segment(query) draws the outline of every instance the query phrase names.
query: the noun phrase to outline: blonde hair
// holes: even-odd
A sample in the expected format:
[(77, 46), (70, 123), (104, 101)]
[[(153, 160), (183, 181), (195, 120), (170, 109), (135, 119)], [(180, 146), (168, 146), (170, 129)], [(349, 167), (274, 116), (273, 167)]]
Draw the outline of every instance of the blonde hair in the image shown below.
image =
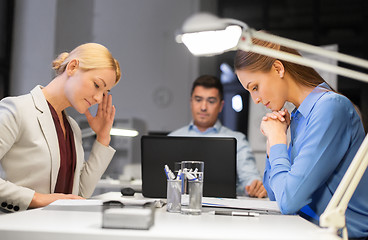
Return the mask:
[(61, 75), (65, 70), (69, 62), (73, 59), (77, 59), (79, 62), (79, 68), (85, 71), (94, 69), (109, 68), (113, 69), (116, 73), (116, 77), (115, 84), (119, 82), (121, 76), (121, 72), (119, 62), (113, 57), (108, 49), (102, 45), (97, 43), (87, 43), (81, 45), (77, 47), (69, 53), (65, 52), (61, 53), (53, 62), (53, 69), (55, 70), (56, 76)]

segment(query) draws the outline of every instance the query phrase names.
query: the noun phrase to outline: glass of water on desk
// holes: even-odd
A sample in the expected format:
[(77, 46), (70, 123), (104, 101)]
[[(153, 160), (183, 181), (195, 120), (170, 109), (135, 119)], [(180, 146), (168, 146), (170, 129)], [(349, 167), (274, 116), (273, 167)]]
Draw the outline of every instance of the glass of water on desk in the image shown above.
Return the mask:
[(181, 195), (182, 193), (181, 200), (181, 213), (183, 214), (196, 215), (200, 215), (202, 210), (203, 181), (204, 179), (204, 161), (181, 161), (181, 172), (182, 188)]

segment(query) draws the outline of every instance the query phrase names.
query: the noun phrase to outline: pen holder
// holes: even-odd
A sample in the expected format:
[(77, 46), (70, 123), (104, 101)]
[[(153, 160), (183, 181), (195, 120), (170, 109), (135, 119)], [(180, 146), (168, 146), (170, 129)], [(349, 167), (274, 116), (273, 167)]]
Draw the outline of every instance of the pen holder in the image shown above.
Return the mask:
[(200, 161), (182, 161), (181, 168), (182, 189), (181, 202), (181, 213), (183, 214), (196, 215), (200, 215), (202, 210), (203, 181), (204, 177), (203, 172), (204, 174), (204, 162)]
[(181, 210), (181, 180), (172, 180), (168, 179), (167, 182), (167, 211), (170, 212), (180, 212)]

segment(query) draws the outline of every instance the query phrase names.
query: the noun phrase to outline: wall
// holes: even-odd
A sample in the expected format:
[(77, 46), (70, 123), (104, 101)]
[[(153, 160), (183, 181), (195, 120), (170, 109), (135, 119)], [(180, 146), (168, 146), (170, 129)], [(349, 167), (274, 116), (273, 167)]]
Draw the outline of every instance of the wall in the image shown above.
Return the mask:
[(60, 53), (65, 51), (69, 51), (73, 49), (77, 46), (84, 43), (88, 42), (93, 41), (92, 27), (93, 23), (94, 13), (94, 1), (88, 0), (57, 0), (56, 18), (55, 37), (55, 44), (54, 55), (56, 56)]
[(17, 95), (27, 93), (37, 84), (46, 85), (52, 77), (51, 65), (54, 55), (54, 40), (55, 24), (56, 6), (57, 0), (50, 0), (46, 1), (40, 0), (17, 0), (15, 6), (14, 24), (11, 72), (10, 91), (10, 95)]
[[(17, 0), (16, 4), (13, 53), (11, 76), (11, 95), (17, 95), (27, 93), (37, 84), (45, 85), (52, 79), (51, 62), (59, 52), (72, 50), (75, 46), (88, 41), (98, 42), (107, 46), (120, 63), (122, 70), (122, 81), (112, 90), (113, 100), (117, 110), (116, 118), (135, 118), (145, 120), (148, 131), (171, 131), (190, 122), (189, 95), (190, 86), (193, 80), (198, 74), (198, 59), (192, 56), (184, 46), (175, 42), (175, 31), (180, 28), (185, 19), (199, 8), (199, 0), (93, 0)], [(69, 113), (78, 119), (85, 119), (81, 115), (68, 109)]]
[(191, 55), (184, 46), (175, 42), (175, 31), (180, 28), (185, 19), (198, 7), (198, 1), (164, 0), (137, 0), (113, 1), (96, 1), (93, 29), (94, 40), (107, 45), (119, 60), (123, 71), (122, 80), (113, 90), (114, 101), (118, 106), (117, 118), (130, 116), (146, 120), (149, 130), (162, 131), (170, 131), (188, 123), (190, 119), (189, 102), (189, 91), (191, 83), (198, 73), (197, 59)]

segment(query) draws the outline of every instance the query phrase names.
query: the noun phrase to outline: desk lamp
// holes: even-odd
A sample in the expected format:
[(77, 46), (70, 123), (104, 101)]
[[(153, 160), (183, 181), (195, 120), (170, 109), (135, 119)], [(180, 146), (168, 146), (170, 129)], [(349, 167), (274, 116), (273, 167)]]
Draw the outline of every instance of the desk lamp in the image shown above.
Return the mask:
[[(177, 43), (184, 43), (191, 53), (196, 56), (211, 56), (223, 53), (228, 51), (239, 50), (248, 51), (268, 56), (306, 66), (323, 70), (368, 83), (368, 74), (307, 58), (253, 44), (252, 37), (310, 53), (315, 54), (368, 69), (368, 61), (348, 55), (331, 51), (315, 46), (292, 40), (249, 28), (245, 23), (234, 19), (221, 19), (209, 13), (197, 13), (188, 18), (184, 23), (182, 27), (182, 32), (176, 36)], [(324, 212), (320, 217), (320, 226), (331, 229), (337, 233), (342, 229), (342, 235), (343, 239), (348, 239), (345, 221), (345, 213), (349, 202), (368, 165), (368, 135), (367, 135), (340, 183)]]

